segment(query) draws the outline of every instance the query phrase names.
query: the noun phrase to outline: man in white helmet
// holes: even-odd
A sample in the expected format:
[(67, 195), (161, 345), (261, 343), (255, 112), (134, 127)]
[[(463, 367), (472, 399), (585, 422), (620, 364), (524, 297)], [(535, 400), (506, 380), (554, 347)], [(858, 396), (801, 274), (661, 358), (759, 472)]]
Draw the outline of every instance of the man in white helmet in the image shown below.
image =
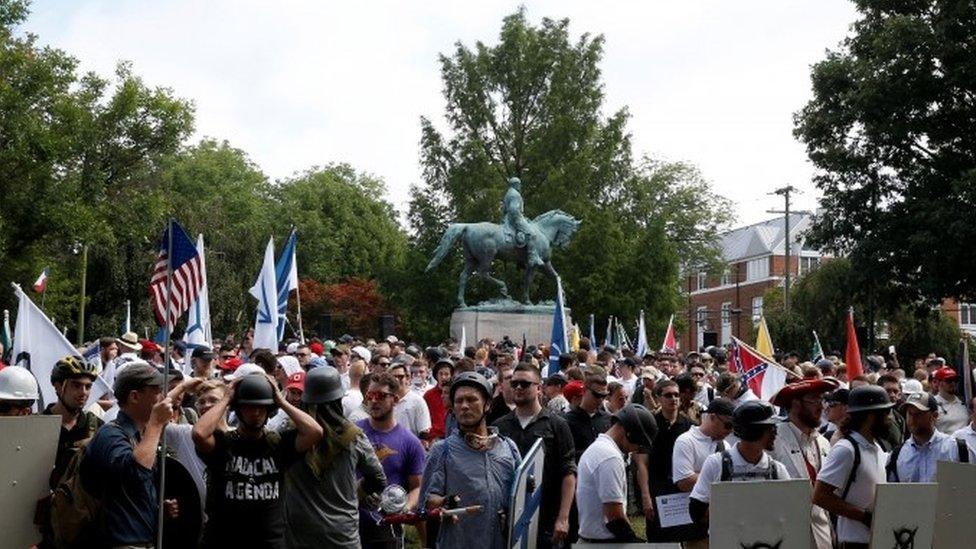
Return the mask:
[(32, 373), (25, 368), (17, 366), (9, 366), (0, 370), (0, 417), (23, 416), (30, 415), (35, 401), (39, 398), (39, 391), (37, 382)]

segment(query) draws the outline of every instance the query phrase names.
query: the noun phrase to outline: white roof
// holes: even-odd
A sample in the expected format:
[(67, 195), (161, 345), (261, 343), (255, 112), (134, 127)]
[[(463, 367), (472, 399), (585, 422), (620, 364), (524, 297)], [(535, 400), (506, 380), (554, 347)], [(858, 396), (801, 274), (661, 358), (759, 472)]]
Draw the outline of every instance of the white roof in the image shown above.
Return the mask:
[[(719, 243), (723, 257), (729, 263), (753, 257), (757, 257), (765, 255), (785, 255), (785, 230), (784, 215), (766, 221), (734, 229), (719, 236)], [(808, 212), (798, 212), (790, 214), (790, 227), (791, 255), (797, 253), (797, 245), (804, 242), (804, 234), (810, 228), (813, 218), (812, 214)], [(804, 250), (815, 251), (804, 245)]]

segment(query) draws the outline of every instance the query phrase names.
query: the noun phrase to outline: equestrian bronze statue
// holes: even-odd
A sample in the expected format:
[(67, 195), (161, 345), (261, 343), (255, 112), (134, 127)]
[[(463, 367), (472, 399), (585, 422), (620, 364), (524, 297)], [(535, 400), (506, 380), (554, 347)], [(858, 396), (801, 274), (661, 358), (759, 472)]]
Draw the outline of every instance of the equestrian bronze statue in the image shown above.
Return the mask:
[(430, 271), (440, 263), (460, 240), (463, 246), (464, 264), (459, 279), (457, 299), (459, 307), (465, 307), (465, 292), (468, 279), (471, 275), (478, 275), (496, 284), (502, 296), (511, 299), (505, 282), (492, 276), (490, 271), (492, 262), (498, 255), (515, 260), (524, 267), (524, 279), (523, 302), (529, 304), (529, 290), (535, 269), (542, 266), (552, 278), (558, 276), (551, 263), (551, 252), (554, 247), (565, 247), (581, 223), (568, 214), (559, 210), (548, 211), (531, 220), (526, 219), (523, 213), (523, 203), (520, 179), (512, 177), (509, 181), (509, 187), (502, 201), (503, 222), (499, 224), (487, 222), (449, 224), (426, 270)]

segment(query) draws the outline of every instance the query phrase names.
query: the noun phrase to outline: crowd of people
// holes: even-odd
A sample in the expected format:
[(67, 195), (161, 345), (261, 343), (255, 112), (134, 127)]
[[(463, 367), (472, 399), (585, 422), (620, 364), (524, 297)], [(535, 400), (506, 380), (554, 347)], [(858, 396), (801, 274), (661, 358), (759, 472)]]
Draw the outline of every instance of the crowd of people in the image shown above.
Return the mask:
[[(935, 355), (919, 361), (910, 376), (895, 362), (868, 357), (866, 374), (850, 380), (837, 356), (803, 363), (791, 352), (779, 362), (795, 379), (766, 401), (755, 396), (740, 375), (729, 370), (726, 350), (718, 346), (682, 355), (667, 350), (636, 357), (631, 350), (580, 342), (580, 351), (549, 358), (545, 346), (517, 346), (509, 338), (460, 349), (455, 342), (424, 348), (390, 337), (379, 341), (343, 336), (335, 341), (285, 342), (277, 350), (253, 349), (251, 335), (215, 341), (213, 348), (173, 345), (169, 365), (161, 346), (130, 333), (101, 339), (94, 358), (63, 357), (46, 380), (37, 380), (28, 368), (11, 365), (0, 370), (0, 416), (25, 416), (35, 413), (60, 416), (61, 428), (48, 497), (38, 503), (39, 547), (154, 547), (161, 515), (166, 547), (404, 547), (406, 526), (411, 524), (422, 547), (505, 547), (511, 521), (509, 503), (516, 472), (523, 458), (540, 438), (545, 451), (535, 547), (560, 547), (589, 542), (673, 541), (688, 547), (708, 547), (710, 489), (717, 481), (805, 479), (811, 483), (811, 547), (868, 547), (875, 487), (880, 482), (932, 482), (938, 461), (976, 462), (976, 412), (957, 396), (958, 373)], [(689, 522), (661, 525), (658, 497), (687, 493)], [(53, 384), (58, 401), (39, 403), (38, 382)], [(111, 391), (96, 395), (98, 378), (111, 381)], [(167, 461), (163, 486), (158, 470)]]

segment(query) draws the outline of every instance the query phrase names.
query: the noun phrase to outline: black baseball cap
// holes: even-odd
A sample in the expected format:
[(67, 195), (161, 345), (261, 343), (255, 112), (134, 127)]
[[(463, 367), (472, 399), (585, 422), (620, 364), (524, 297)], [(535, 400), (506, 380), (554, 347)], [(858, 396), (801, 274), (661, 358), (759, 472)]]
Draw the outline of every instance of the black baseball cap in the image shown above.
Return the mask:
[(195, 359), (212, 360), (214, 357), (213, 350), (207, 347), (199, 346), (193, 349), (191, 356), (191, 358)]
[(704, 413), (719, 415), (731, 416), (735, 409), (735, 404), (729, 399), (719, 397), (710, 402), (704, 411)]

